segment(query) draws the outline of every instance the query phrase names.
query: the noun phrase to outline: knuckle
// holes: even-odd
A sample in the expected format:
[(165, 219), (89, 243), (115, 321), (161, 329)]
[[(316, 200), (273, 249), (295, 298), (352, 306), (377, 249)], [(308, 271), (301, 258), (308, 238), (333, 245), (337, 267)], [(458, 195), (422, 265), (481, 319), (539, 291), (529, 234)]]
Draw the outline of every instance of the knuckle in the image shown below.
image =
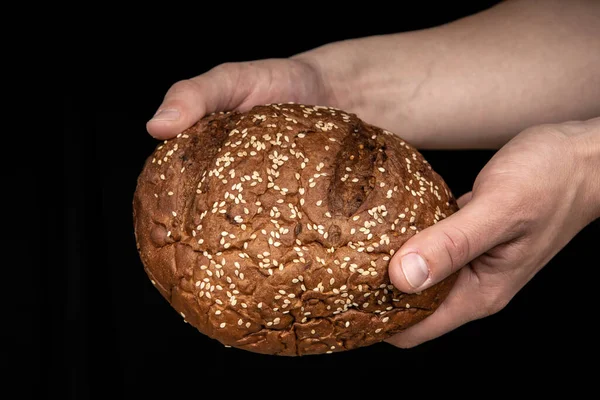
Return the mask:
[(543, 130), (543, 134), (552, 139), (544, 142), (547, 143), (546, 147), (547, 147), (546, 151), (564, 151), (565, 144), (567, 144), (571, 136), (575, 133), (581, 130), (581, 123), (571, 122), (564, 125), (553, 125)]
[(213, 68), (213, 71), (229, 73), (234, 71), (238, 69), (239, 67), (239, 63), (231, 62), (226, 62), (218, 65)]
[(559, 138), (566, 136), (565, 130), (572, 126), (575, 126), (579, 123), (576, 121), (569, 121), (558, 124), (554, 123), (545, 123), (533, 126), (526, 128), (523, 132), (529, 135), (550, 135), (555, 136)]
[(563, 122), (559, 124), (546, 125), (546, 129), (545, 133), (549, 133), (557, 138), (564, 140), (568, 139), (570, 137), (579, 135), (579, 134), (588, 132), (591, 129), (593, 129), (596, 123), (600, 122), (600, 117), (587, 120), (571, 120)]
[(251, 72), (250, 68), (253, 68), (250, 62), (225, 62), (213, 68), (209, 73), (209, 74), (214, 81), (218, 81), (221, 89), (232, 93), (239, 89), (240, 86), (245, 86), (253, 75)]
[(190, 92), (197, 90), (197, 83), (190, 79), (184, 79), (186, 80), (181, 80), (173, 84), (167, 93), (174, 96), (178, 96), (183, 93)]
[(468, 236), (465, 231), (458, 227), (448, 227), (448, 229), (442, 231), (442, 245), (449, 259), (450, 263), (451, 272), (453, 272), (460, 268), (468, 262), (468, 257), (470, 253), (471, 245)]
[(216, 77), (220, 80), (231, 81), (237, 81), (242, 76), (252, 76), (251, 72), (254, 67), (252, 62), (226, 62), (216, 66), (210, 71), (210, 75)]
[(582, 128), (585, 128), (586, 126), (584, 121), (576, 120), (571, 120), (564, 122), (559, 126), (554, 126), (549, 130), (558, 132), (554, 134), (560, 135), (564, 135), (566, 133), (573, 131), (578, 131)]
[(583, 121), (569, 121), (558, 124), (545, 124), (532, 127), (525, 130), (532, 136), (538, 137), (542, 140), (538, 141), (536, 150), (538, 154), (552, 154), (558, 157), (565, 158), (572, 157), (572, 139), (588, 129), (587, 124)]

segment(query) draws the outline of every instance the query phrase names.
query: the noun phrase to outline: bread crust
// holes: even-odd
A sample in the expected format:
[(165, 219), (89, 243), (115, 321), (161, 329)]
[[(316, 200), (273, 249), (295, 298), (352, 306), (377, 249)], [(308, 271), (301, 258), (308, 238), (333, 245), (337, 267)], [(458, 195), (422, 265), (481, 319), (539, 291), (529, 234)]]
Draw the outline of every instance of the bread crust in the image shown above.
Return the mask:
[(209, 115), (171, 140), (162, 142), (148, 158), (139, 177), (133, 201), (134, 230), (138, 249), (145, 271), (158, 290), (183, 317), (200, 332), (226, 345), (258, 353), (291, 356), (328, 353), (353, 349), (377, 343), (426, 318), (439, 307), (455, 281), (456, 274), (418, 294), (402, 293), (390, 283), (387, 268), (391, 256), (410, 237), (458, 210), (452, 191), (415, 148), (397, 135), (362, 121), (356, 115), (332, 108), (288, 103), (257, 106), (244, 113), (234, 112)]

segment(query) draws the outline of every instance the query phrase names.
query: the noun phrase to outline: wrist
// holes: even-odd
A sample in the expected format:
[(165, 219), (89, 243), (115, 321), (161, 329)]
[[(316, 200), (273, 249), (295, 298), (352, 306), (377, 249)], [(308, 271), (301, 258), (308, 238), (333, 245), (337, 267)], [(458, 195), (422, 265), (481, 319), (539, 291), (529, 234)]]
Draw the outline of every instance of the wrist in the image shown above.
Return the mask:
[(326, 105), (331, 106), (345, 110), (349, 112), (356, 112), (357, 105), (361, 103), (360, 98), (361, 93), (357, 86), (360, 74), (357, 60), (361, 58), (359, 54), (362, 50), (360, 46), (356, 47), (356, 42), (365, 39), (354, 39), (345, 41), (330, 43), (292, 56), (291, 59), (302, 62), (310, 67), (319, 78), (322, 86), (324, 95), (323, 100)]
[(431, 32), (416, 31), (346, 40), (332, 43), (290, 57), (310, 65), (319, 73), (325, 90), (327, 104), (358, 115), (363, 120), (394, 132), (418, 147), (424, 146), (433, 139), (427, 104), (428, 100), (423, 98), (428, 91), (425, 87), (431, 78), (431, 70), (435, 65), (439, 48)]

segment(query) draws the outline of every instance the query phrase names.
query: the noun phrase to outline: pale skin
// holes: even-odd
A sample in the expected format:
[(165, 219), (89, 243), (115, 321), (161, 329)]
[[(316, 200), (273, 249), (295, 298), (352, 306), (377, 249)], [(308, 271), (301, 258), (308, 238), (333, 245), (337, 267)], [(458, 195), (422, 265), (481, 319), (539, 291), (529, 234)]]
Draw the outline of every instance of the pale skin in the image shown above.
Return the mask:
[(214, 111), (245, 110), (256, 104), (287, 101), (334, 106), (355, 113), (366, 121), (393, 131), (421, 149), (500, 149), (477, 176), (472, 191), (459, 197), (460, 211), (415, 235), (398, 250), (390, 261), (389, 274), (393, 284), (403, 292), (421, 291), (459, 270), (458, 281), (440, 308), (430, 317), (387, 341), (404, 349), (431, 340), (469, 322), (497, 313), (585, 226), (600, 217), (600, 11), (600, 0), (510, 0), (483, 12), (433, 29), (364, 38), (332, 43), (286, 59), (271, 59), (220, 65), (196, 77), (175, 83), (167, 92), (156, 116), (146, 124), (149, 134), (160, 139), (171, 138), (206, 114)]

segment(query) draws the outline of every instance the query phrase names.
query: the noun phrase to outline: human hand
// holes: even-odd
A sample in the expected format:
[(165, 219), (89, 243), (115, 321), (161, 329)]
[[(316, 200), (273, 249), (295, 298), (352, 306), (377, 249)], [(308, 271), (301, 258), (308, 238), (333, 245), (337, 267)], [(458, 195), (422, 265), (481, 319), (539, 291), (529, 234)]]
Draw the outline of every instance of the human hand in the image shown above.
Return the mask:
[[(433, 285), (461, 268), (455, 286), (447, 298), (430, 317), (389, 339), (389, 343), (402, 348), (412, 347), (444, 334), (468, 322), (494, 314), (502, 310), (518, 291), (585, 226), (600, 216), (600, 117), (590, 121), (538, 126), (525, 130), (499, 150), (479, 174), (474, 183), (473, 190), (458, 199), (460, 210), (436, 224), (419, 232), (405, 243), (390, 261), (389, 272), (392, 283), (400, 290), (412, 293)], [(411, 265), (410, 272), (403, 272), (402, 266)], [(418, 253), (426, 263), (419, 261)]]
[(154, 137), (160, 139), (171, 138), (197, 121), (205, 115), (213, 112), (238, 110), (245, 111), (255, 105), (278, 102), (293, 102), (322, 105), (330, 105), (327, 99), (327, 88), (316, 64), (311, 62), (300, 55), (286, 59), (270, 59), (247, 62), (229, 63), (218, 65), (205, 73), (193, 78), (176, 82), (167, 92), (156, 114), (147, 124), (147, 130)]

